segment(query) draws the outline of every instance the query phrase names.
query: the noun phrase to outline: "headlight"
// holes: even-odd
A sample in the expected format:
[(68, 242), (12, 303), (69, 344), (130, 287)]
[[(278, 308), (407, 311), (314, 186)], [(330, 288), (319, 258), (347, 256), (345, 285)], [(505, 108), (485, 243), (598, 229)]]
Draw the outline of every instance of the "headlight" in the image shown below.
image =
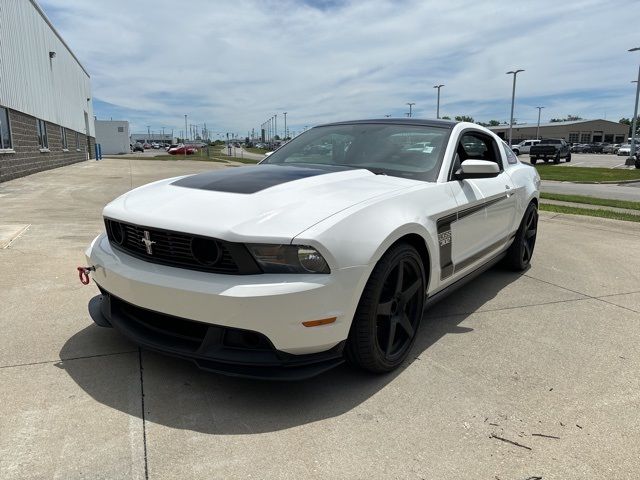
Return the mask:
[(269, 273), (330, 273), (330, 269), (322, 255), (315, 248), (308, 246), (286, 245), (252, 244), (246, 245), (264, 272)]

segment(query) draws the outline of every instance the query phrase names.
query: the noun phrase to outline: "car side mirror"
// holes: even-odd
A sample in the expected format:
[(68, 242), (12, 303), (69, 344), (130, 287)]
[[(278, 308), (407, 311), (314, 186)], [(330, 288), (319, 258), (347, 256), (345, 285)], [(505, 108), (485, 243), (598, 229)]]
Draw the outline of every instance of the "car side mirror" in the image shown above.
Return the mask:
[(456, 173), (456, 178), (460, 180), (478, 178), (491, 178), (497, 176), (500, 172), (498, 164), (492, 161), (469, 159), (462, 162), (460, 168)]

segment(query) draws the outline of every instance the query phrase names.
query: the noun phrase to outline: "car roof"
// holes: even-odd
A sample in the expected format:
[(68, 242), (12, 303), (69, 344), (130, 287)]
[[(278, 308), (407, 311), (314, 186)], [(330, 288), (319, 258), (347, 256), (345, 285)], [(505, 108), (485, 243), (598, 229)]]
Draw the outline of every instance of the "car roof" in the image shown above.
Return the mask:
[(442, 127), (451, 129), (460, 122), (455, 121), (436, 119), (426, 119), (404, 118), (386, 118), (382, 119), (372, 119), (356, 120), (336, 122), (329, 123), (318, 125), (320, 127), (342, 125), (367, 124), (385, 124), (408, 125), (426, 126), (435, 127)]

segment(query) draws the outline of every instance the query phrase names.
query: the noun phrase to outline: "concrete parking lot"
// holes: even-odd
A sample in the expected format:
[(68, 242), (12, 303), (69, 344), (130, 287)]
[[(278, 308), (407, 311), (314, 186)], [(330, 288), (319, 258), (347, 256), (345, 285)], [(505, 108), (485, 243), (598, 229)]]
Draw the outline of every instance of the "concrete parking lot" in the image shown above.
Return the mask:
[(75, 267), (84, 263), (83, 250), (102, 228), (101, 209), (111, 199), (135, 186), (161, 178), (222, 167), (217, 163), (108, 160), (85, 162), (0, 184), (0, 412), (0, 479), (258, 478), (439, 479), (632, 479), (640, 469), (640, 264), (640, 228), (638, 224), (543, 213), (532, 267), (522, 275), (495, 268), (428, 311), (409, 360), (400, 370), (385, 376), (373, 376), (342, 367), (305, 382), (281, 384), (229, 378), (198, 371), (191, 363), (139, 350), (116, 332), (92, 325), (85, 306), (97, 289), (79, 284)]
[[(563, 159), (559, 165), (567, 167), (592, 167), (605, 168), (617, 168), (621, 169), (630, 168), (636, 168), (633, 166), (626, 166), (625, 163), (627, 157), (610, 154), (578, 153), (572, 153), (572, 160), (568, 163)], [(530, 163), (530, 156), (527, 154), (523, 154), (518, 157), (523, 162)], [(544, 163), (541, 159), (538, 163)]]

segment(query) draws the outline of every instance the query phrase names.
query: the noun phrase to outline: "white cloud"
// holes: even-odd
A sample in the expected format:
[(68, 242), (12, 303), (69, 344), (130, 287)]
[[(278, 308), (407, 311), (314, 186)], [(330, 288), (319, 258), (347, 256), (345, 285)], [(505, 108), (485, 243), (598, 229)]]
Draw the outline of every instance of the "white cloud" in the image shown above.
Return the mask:
[(640, 40), (624, 19), (637, 18), (640, 10), (636, 1), (507, 2), (499, 1), (446, 2), (413, 0), (348, 2), (319, 9), (299, 1), (167, 1), (147, 0), (127, 1), (47, 0), (42, 3), (58, 29), (91, 73), (94, 98), (128, 109), (137, 130), (146, 124), (180, 128), (185, 112), (195, 124), (206, 122), (212, 130), (233, 131), (243, 134), (276, 113), (287, 111), (291, 129), (333, 120), (404, 114), (408, 100), (415, 102), (416, 117), (435, 117), (435, 83), (443, 83), (441, 113), (468, 114), (480, 120), (509, 118), (511, 78), (504, 73), (515, 67), (527, 70), (518, 76), (516, 119), (535, 122), (539, 102), (546, 106), (543, 119), (571, 114), (614, 119), (632, 115), (634, 94), (630, 81), (636, 77), (640, 54), (626, 53), (627, 48), (640, 46)]

